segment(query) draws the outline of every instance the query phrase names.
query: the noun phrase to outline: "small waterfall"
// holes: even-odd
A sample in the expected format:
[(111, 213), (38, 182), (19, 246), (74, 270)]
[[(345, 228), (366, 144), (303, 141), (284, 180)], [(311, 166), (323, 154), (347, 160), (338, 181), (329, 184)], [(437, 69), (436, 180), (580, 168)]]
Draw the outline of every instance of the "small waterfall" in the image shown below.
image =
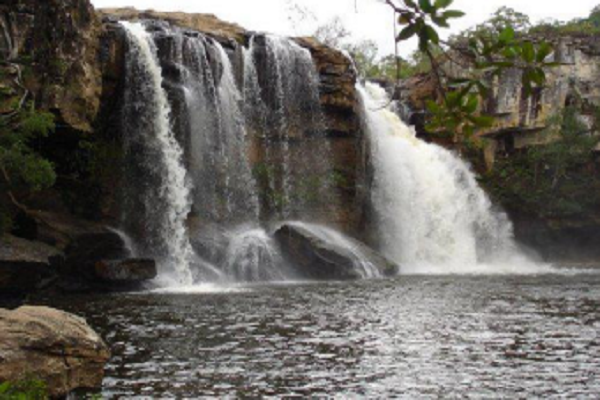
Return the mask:
[(512, 225), (505, 214), (494, 210), (491, 201), (480, 187), (470, 166), (454, 153), (434, 144), (429, 144), (416, 138), (413, 130), (403, 123), (391, 108), (384, 106), (390, 102), (385, 90), (377, 85), (367, 83), (366, 88), (358, 87), (364, 103), (366, 123), (370, 139), (374, 178), (372, 198), (377, 215), (378, 227), (384, 253), (387, 257), (401, 264), (403, 272), (424, 273), (535, 273), (550, 268), (536, 264), (523, 254), (514, 241)]
[(124, 223), (129, 232), (134, 232), (137, 242), (144, 243), (143, 252), (157, 258), (162, 269), (175, 274), (174, 279), (181, 284), (191, 284), (190, 264), (194, 255), (186, 232), (186, 220), (191, 207), (190, 194), (186, 173), (183, 163), (183, 152), (171, 129), (171, 108), (163, 84), (162, 72), (152, 35), (147, 32), (142, 24), (122, 22), (127, 33), (129, 49), (126, 61), (127, 82), (125, 96), (124, 129), (126, 133), (124, 154), (128, 163), (125, 174), (128, 190), (125, 199), (125, 208)]
[(290, 279), (292, 275), (287, 269), (283, 259), (272, 237), (263, 228), (255, 228), (245, 229), (241, 229), (233, 232), (227, 249), (225, 263), (225, 269), (227, 276), (236, 281), (248, 282), (267, 281), (281, 281)]

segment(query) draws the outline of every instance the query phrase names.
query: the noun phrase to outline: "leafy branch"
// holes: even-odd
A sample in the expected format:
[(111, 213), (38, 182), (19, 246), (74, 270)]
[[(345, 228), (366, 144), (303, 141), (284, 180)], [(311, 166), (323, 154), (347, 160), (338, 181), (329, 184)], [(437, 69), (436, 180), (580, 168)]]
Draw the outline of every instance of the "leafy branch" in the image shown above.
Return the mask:
[[(463, 139), (469, 139), (477, 129), (490, 128), (495, 122), (494, 116), (482, 114), (481, 101), (488, 96), (491, 84), (508, 69), (516, 69), (521, 71), (521, 83), (527, 96), (531, 95), (536, 89), (544, 87), (546, 80), (545, 69), (558, 65), (547, 60), (553, 52), (552, 46), (545, 42), (537, 43), (517, 36), (514, 28), (508, 24), (509, 19), (504, 20), (507, 24), (493, 34), (485, 35), (475, 35), (468, 39), (468, 44), (446, 42), (441, 40), (437, 29), (448, 28), (451, 20), (465, 16), (462, 11), (449, 8), (454, 0), (384, 0), (398, 15), (397, 23), (403, 28), (395, 39), (400, 43), (417, 37), (419, 50), (428, 58), (438, 91), (438, 99), (427, 101), (427, 108), (431, 115), (426, 128), (430, 132), (451, 134)], [(458, 77), (448, 73), (444, 68), (449, 65), (457, 65), (467, 72), (464, 76)], [(469, 65), (465, 67), (456, 61), (456, 54)], [(445, 59), (435, 55), (433, 49), (438, 49)]]

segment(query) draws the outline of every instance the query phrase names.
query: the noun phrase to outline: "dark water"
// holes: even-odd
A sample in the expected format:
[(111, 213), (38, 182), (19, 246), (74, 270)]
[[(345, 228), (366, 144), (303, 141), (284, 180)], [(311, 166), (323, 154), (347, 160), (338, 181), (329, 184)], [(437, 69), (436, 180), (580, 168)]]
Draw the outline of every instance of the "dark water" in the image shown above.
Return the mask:
[(280, 396), (284, 395), (353, 397), (450, 398), (525, 398), (538, 397), (599, 398), (600, 391), (600, 275), (500, 277), (404, 277), (393, 280), (348, 283), (253, 287), (239, 292), (192, 294), (135, 294), (54, 299), (50, 304), (85, 316), (112, 347), (113, 357), (106, 370), (104, 395), (109, 398), (118, 397)]

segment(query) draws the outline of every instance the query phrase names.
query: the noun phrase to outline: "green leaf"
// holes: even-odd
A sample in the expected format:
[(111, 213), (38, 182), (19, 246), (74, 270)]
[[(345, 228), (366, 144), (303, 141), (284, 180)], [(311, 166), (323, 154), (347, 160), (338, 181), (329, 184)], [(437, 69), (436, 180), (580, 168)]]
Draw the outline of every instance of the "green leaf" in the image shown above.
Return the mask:
[(535, 50), (533, 44), (530, 42), (524, 42), (522, 46), (522, 56), (524, 60), (528, 63), (531, 63), (535, 61)]
[(470, 116), (467, 118), (477, 126), (481, 128), (489, 128), (493, 126), (495, 120), (493, 117), (489, 116), (481, 115), (483, 116)]
[(400, 32), (397, 37), (396, 40), (398, 42), (406, 40), (414, 36), (417, 31), (417, 29), (416, 25), (409, 25)]
[(441, 108), (440, 107), (435, 101), (431, 100), (427, 100), (426, 102), (426, 106), (429, 111), (435, 114), (437, 114), (441, 112)]
[(467, 101), (464, 107), (463, 108), (466, 113), (471, 114), (475, 112), (476, 111), (479, 104), (479, 101), (476, 95), (471, 95), (467, 97)]
[(434, 5), (436, 9), (441, 9), (446, 8), (452, 4), (453, 2), (453, 0), (436, 0)]
[(434, 11), (436, 11), (435, 10), (430, 1), (431, 0), (419, 0), (419, 5), (422, 10), (426, 13), (430, 13)]
[(540, 44), (538, 48), (536, 57), (536, 61), (541, 63), (545, 60), (547, 56), (551, 54), (553, 50), (552, 46), (548, 43), (544, 42)]
[(502, 30), (502, 31), (499, 36), (499, 41), (506, 43), (507, 43), (513, 40), (515, 36), (515, 32), (513, 28), (511, 27), (507, 27)]
[(439, 36), (435, 29), (432, 27), (428, 25), (426, 25), (424, 29), (430, 41), (437, 45), (438, 43), (439, 45)]
[(445, 18), (436, 15), (432, 15), (431, 18), (432, 20), (437, 26), (445, 28), (449, 28), (450, 26), (446, 20)]
[(447, 19), (456, 18), (460, 18), (466, 15), (465, 14), (465, 13), (461, 11), (457, 10), (448, 10), (450, 11), (445, 11), (442, 15), (443, 18)]
[(417, 7), (416, 3), (412, 0), (404, 0), (404, 2), (407, 6), (412, 8), (414, 9), (418, 8)]

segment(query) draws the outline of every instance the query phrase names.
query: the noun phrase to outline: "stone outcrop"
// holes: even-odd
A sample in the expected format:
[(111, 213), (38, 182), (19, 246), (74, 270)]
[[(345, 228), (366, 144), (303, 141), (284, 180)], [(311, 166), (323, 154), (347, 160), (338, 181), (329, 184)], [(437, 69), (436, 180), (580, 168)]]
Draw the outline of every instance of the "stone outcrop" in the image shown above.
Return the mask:
[(0, 51), (5, 59), (21, 68), (24, 82), (36, 100), (38, 106), (55, 111), (61, 121), (76, 131), (90, 132), (100, 105), (101, 83), (101, 76), (97, 58), (98, 40), (101, 28), (100, 21), (88, 0), (15, 0), (0, 6)]
[(138, 10), (134, 8), (107, 8), (98, 10), (99, 14), (110, 19), (119, 20), (135, 21), (140, 20), (162, 20), (174, 25), (196, 31), (224, 40), (232, 39), (241, 44), (245, 43), (248, 35), (245, 29), (236, 24), (226, 22), (219, 19), (215, 16), (211, 14), (201, 14), (177, 12), (162, 12), (151, 10)]
[(360, 263), (368, 263), (372, 265), (379, 271), (380, 275), (389, 276), (397, 273), (399, 267), (361, 242), (348, 238), (343, 238), (347, 245), (343, 245), (299, 224), (285, 224), (276, 230), (274, 236), (289, 263), (297, 268), (299, 273), (309, 279), (324, 280), (350, 280), (364, 278), (360, 271)]
[(40, 242), (35, 242), (8, 235), (0, 238), (0, 296), (24, 294), (40, 288), (44, 282), (49, 280), (56, 275), (56, 269), (62, 259), (62, 253), (57, 249)]
[(27, 379), (37, 379), (45, 382), (50, 396), (55, 397), (65, 396), (76, 389), (92, 389), (101, 387), (104, 367), (110, 356), (110, 351), (104, 342), (86, 323), (84, 319), (61, 311), (45, 307), (24, 306), (12, 311), (0, 309), (0, 382), (8, 381), (15, 382)]

